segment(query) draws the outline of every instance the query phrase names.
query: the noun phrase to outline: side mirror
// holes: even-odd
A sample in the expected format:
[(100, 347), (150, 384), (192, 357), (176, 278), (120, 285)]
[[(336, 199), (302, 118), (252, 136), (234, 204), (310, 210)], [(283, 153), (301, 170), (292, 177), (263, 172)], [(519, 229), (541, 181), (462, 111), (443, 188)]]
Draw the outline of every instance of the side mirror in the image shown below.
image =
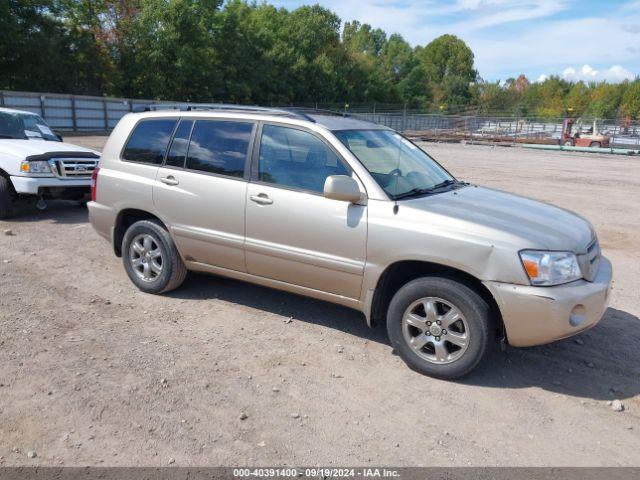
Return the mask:
[(324, 189), (324, 197), (331, 199), (356, 203), (360, 202), (363, 196), (360, 190), (358, 183), (351, 177), (343, 175), (328, 176), (325, 182)]

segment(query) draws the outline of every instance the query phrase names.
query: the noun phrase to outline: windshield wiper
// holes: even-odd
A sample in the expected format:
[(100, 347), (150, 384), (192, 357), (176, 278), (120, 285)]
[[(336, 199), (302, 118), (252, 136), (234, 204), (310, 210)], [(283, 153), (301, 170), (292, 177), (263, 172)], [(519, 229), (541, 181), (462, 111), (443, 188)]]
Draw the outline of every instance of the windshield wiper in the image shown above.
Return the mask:
[(395, 200), (423, 195), (434, 193), (439, 190), (443, 188), (448, 187), (452, 185), (457, 185), (459, 182), (449, 179), (434, 185), (428, 188), (415, 188), (403, 193), (393, 196), (394, 201)]

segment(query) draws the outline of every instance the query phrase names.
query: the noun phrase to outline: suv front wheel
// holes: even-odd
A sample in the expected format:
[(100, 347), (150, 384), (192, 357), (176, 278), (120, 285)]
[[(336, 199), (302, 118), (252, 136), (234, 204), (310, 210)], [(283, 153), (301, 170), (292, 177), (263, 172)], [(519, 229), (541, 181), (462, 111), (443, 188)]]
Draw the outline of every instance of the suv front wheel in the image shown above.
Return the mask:
[(182, 284), (187, 274), (187, 270), (169, 234), (162, 224), (155, 220), (141, 220), (131, 225), (125, 233), (122, 244), (122, 256), (125, 269), (132, 282), (142, 291), (156, 294), (173, 290)]
[(452, 379), (460, 377), (468, 373), (477, 365), (491, 346), (494, 340), (489, 307), (477, 293), (465, 285), (449, 278), (431, 277), (423, 277), (409, 282), (398, 291), (391, 300), (387, 315), (387, 330), (392, 345), (398, 354), (409, 367), (423, 374), (444, 379)]

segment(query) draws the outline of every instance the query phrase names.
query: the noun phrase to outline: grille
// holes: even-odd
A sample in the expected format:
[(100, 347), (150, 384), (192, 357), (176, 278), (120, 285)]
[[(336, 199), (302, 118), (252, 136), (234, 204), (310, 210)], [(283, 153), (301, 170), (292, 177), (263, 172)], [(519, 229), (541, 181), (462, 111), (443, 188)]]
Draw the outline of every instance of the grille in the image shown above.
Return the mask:
[(587, 253), (581, 257), (583, 257), (582, 265), (581, 265), (583, 273), (585, 279), (589, 281), (593, 281), (597, 274), (601, 257), (601, 252), (599, 244), (597, 239), (594, 239), (587, 248)]
[(54, 158), (48, 161), (55, 176), (64, 179), (71, 179), (90, 178), (98, 162), (98, 159), (74, 158)]

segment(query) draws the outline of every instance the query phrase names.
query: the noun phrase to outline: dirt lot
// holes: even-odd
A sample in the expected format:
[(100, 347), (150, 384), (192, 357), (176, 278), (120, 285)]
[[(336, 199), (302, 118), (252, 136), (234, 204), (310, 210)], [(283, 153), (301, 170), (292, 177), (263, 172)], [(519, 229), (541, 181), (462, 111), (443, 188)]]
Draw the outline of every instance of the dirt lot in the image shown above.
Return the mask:
[[(473, 375), (458, 383), (434, 380), (411, 372), (390, 350), (382, 326), (369, 331), (360, 314), (338, 306), (216, 277), (191, 275), (181, 289), (165, 296), (148, 296), (134, 289), (110, 248), (88, 225), (86, 211), (72, 204), (56, 203), (43, 213), (27, 206), (15, 219), (0, 223), (0, 464), (9, 465), (371, 465), (640, 465), (640, 293), (640, 159), (457, 145), (429, 145), (425, 147), (459, 178), (553, 202), (587, 216), (597, 228), (605, 254), (614, 262), (615, 283), (611, 306), (599, 326), (576, 338), (541, 347), (495, 352)], [(87, 137), (68, 141), (101, 146), (103, 139)], [(615, 412), (607, 402), (620, 399), (625, 411)], [(15, 236), (1, 235), (8, 228)]]

